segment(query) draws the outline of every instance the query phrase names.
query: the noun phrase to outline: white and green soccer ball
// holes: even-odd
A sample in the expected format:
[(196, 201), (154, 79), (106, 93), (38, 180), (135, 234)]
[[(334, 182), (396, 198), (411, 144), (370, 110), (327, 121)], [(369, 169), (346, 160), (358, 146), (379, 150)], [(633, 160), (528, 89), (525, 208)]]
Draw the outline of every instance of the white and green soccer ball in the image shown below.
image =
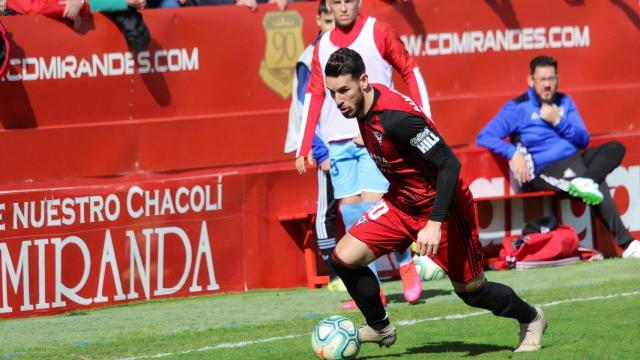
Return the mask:
[(320, 359), (353, 359), (358, 353), (360, 348), (360, 344), (358, 340), (358, 330), (354, 323), (346, 317), (334, 315), (326, 318), (319, 322), (315, 327), (312, 333), (311, 340), (313, 351)]
[(413, 259), (416, 269), (419, 275), (422, 280), (427, 281), (435, 280), (445, 278), (447, 275), (444, 270), (431, 259), (427, 256), (422, 256), (414, 255)]

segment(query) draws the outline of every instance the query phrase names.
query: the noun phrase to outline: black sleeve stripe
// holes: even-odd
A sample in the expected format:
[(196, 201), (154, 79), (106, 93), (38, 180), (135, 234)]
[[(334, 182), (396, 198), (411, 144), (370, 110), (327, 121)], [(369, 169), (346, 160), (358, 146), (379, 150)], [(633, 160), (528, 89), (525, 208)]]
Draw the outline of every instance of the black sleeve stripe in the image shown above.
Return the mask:
[(411, 146), (415, 148), (426, 161), (433, 152), (439, 148), (443, 142), (440, 136), (435, 129), (431, 128), (427, 122), (422, 118), (413, 114), (401, 111), (391, 110), (386, 110), (380, 116), (382, 124), (387, 135), (394, 140)]

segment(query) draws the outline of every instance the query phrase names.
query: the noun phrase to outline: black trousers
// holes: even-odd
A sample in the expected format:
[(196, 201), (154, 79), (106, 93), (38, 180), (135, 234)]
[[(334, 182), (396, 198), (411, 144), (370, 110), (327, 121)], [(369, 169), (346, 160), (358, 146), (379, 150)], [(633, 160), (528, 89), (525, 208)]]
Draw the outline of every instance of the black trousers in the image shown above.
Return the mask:
[(625, 153), (625, 148), (621, 143), (613, 141), (599, 146), (586, 149), (572, 156), (558, 161), (544, 168), (535, 179), (523, 188), (528, 191), (538, 191), (549, 190), (567, 192), (568, 188), (568, 181), (576, 177), (583, 177), (590, 178), (599, 184), (599, 189), (602, 193), (604, 198), (603, 203), (591, 207), (603, 221), (620, 246), (624, 248), (634, 239), (622, 222), (618, 211), (610, 194), (609, 189), (605, 181), (607, 175), (620, 165)]
[(317, 170), (318, 178), (318, 193), (315, 228), (315, 232), (321, 256), (328, 268), (330, 278), (334, 279), (337, 275), (329, 262), (329, 258), (336, 245), (335, 231), (337, 218), (338, 206), (338, 200), (334, 198), (334, 194), (330, 173), (322, 171), (319, 166)]

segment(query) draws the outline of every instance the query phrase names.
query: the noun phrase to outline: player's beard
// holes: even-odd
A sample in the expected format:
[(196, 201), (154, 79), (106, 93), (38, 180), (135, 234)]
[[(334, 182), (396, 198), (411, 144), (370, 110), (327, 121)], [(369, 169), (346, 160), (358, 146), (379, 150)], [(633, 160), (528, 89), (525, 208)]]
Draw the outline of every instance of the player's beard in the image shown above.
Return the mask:
[(355, 100), (353, 109), (350, 113), (349, 111), (347, 118), (352, 118), (356, 117), (359, 118), (365, 115), (364, 112), (364, 94), (361, 90)]
[(549, 88), (551, 89), (544, 89), (551, 92), (551, 96), (548, 98), (542, 98), (541, 94), (536, 91), (536, 95), (540, 103), (549, 104), (553, 104), (556, 93), (557, 88), (551, 87)]

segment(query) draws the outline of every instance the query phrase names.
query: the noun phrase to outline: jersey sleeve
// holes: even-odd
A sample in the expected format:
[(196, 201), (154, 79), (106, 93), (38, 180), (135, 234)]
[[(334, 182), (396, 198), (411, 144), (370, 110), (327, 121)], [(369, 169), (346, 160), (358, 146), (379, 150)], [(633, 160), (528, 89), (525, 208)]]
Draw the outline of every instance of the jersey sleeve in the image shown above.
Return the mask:
[(381, 118), (385, 131), (393, 141), (407, 145), (411, 148), (425, 161), (433, 165), (436, 169), (436, 196), (429, 219), (435, 221), (445, 221), (457, 183), (461, 167), (460, 162), (452, 151), (435, 129), (430, 126), (423, 118), (399, 111), (386, 111)]
[(490, 150), (494, 153), (498, 154), (508, 159), (512, 158), (516, 151), (516, 146), (510, 142), (503, 139), (510, 136), (517, 130), (517, 125), (520, 115), (517, 106), (513, 101), (508, 101), (494, 117), (479, 133), (476, 138), (477, 144)]
[(325, 96), (324, 76), (318, 56), (320, 45), (319, 43), (314, 49), (313, 57), (311, 67), (311, 75), (308, 88), (304, 98), (303, 109), (303, 128), (296, 156), (306, 156), (311, 149), (314, 134), (320, 115)]
[(427, 87), (423, 77), (415, 61), (407, 51), (397, 31), (388, 24), (377, 20), (374, 26), (374, 37), (377, 48), (384, 59), (398, 71), (409, 88), (410, 94), (412, 98), (422, 109), (427, 116), (431, 118), (430, 104)]

